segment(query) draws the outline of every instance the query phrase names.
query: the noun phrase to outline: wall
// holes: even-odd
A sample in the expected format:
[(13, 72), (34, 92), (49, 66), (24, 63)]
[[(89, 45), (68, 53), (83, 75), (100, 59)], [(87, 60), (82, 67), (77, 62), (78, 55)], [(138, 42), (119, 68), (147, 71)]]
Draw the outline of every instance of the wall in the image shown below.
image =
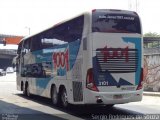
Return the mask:
[(144, 85), (144, 90), (149, 91), (159, 91), (160, 93), (160, 54), (156, 53), (158, 54), (147, 54), (149, 55), (145, 54), (144, 57), (144, 80), (145, 78)]

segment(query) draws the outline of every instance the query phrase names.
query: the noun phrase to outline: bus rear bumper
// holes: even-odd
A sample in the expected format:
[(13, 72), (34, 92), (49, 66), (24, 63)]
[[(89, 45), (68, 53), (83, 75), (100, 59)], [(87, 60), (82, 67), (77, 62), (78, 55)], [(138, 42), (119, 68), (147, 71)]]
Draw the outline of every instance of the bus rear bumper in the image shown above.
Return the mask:
[(136, 91), (132, 91), (120, 93), (109, 92), (109, 93), (91, 91), (89, 92), (88, 90), (88, 93), (86, 97), (85, 98), (85, 104), (107, 104), (105, 105), (110, 104), (121, 104), (125, 103), (134, 102), (140, 101), (142, 100), (143, 90), (138, 90)]

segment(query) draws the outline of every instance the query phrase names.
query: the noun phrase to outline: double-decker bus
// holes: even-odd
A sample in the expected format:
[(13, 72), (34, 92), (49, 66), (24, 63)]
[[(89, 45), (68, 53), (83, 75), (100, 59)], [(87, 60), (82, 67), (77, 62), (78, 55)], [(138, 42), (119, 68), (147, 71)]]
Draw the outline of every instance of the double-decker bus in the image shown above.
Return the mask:
[(49, 98), (51, 98), (54, 105), (60, 104), (64, 107), (71, 105), (69, 104), (80, 105), (89, 104), (113, 106), (115, 104), (119, 104), (138, 101), (142, 100), (143, 85), (142, 46), (143, 43), (142, 38), (141, 25), (139, 17), (136, 12), (122, 10), (96, 9), (89, 12), (87, 12), (71, 19), (55, 25), (52, 27), (39, 33), (23, 39), (19, 44), (16, 61), (17, 61), (17, 89), (22, 91), (25, 95), (29, 96), (33, 94)]

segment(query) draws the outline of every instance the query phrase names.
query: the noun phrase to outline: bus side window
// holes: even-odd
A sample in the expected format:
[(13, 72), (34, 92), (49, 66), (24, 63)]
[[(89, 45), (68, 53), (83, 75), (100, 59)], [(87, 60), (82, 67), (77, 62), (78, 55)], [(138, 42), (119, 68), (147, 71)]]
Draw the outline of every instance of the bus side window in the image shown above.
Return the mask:
[(34, 37), (30, 40), (32, 41), (30, 45), (31, 45), (30, 50), (30, 51), (34, 51), (42, 49), (41, 48), (41, 39), (37, 37)]
[(67, 43), (73, 42), (77, 40), (81, 40), (82, 36), (84, 21), (84, 16), (79, 16), (81, 17), (78, 17), (66, 23), (65, 22), (63, 27), (65, 27), (63, 31), (63, 34), (61, 34), (65, 36), (65, 42), (69, 42)]
[(17, 54), (20, 55), (21, 53), (22, 47), (22, 43), (24, 42), (20, 42), (18, 46)]
[(69, 38), (71, 38), (71, 43), (72, 41), (81, 40), (82, 36), (84, 21), (84, 16), (81, 16), (77, 18), (72, 20), (73, 21), (70, 21), (69, 25), (68, 23), (68, 28), (71, 28), (69, 29), (68, 30)]
[(30, 50), (30, 39), (26, 39), (28, 40), (25, 40), (23, 45), (22, 52), (22, 56), (29, 52)]
[(17, 54), (16, 61), (16, 72), (19, 73), (20, 60), (20, 55), (21, 57), (20, 53), (21, 55), (22, 45), (23, 42), (20, 42), (18, 46)]
[(30, 52), (30, 42), (31, 40), (30, 39), (26, 41), (25, 48), (26, 53)]
[(83, 15), (81, 16), (76, 18), (70, 21), (64, 23), (52, 29), (51, 32), (50, 31), (47, 35), (46, 33), (46, 37), (52, 39), (56, 39), (61, 41), (63, 41), (59, 43), (64, 43), (64, 44), (76, 41), (77, 40), (81, 40), (83, 29), (84, 21), (84, 17)]

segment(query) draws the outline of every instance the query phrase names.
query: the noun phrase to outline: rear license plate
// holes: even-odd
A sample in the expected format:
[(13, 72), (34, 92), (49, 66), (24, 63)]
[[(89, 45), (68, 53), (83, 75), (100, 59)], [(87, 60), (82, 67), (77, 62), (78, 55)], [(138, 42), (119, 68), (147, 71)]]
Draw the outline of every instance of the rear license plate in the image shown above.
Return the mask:
[(114, 94), (113, 99), (122, 99), (123, 97), (124, 96), (120, 94), (119, 95), (115, 95)]

